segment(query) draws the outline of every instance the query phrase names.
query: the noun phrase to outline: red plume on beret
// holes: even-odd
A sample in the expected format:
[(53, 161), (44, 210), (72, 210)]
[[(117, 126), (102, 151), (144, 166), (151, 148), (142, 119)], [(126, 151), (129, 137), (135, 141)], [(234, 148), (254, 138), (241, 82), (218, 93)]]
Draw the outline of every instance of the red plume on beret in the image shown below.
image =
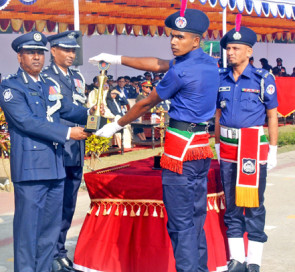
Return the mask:
[(240, 30), (241, 24), (242, 14), (240, 13), (236, 15), (235, 26), (236, 33), (237, 32), (241, 31)]
[(182, 0), (181, 3), (180, 16), (183, 17), (184, 17), (185, 12), (187, 5), (187, 0)]

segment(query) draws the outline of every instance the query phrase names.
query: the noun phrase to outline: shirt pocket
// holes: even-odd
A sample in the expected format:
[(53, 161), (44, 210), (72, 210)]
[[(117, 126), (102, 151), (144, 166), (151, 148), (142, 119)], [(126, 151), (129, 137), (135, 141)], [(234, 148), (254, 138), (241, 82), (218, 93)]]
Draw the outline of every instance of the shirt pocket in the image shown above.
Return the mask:
[(257, 93), (246, 92), (242, 92), (241, 95), (240, 101), (241, 109), (243, 109), (245, 111), (251, 111), (256, 108), (257, 108), (259, 101), (259, 94)]
[(49, 156), (48, 151), (48, 146), (45, 144), (41, 142), (37, 141), (35, 141), (29, 138), (25, 138), (23, 144), (23, 152), (24, 150), (23, 157), (23, 168), (27, 170), (28, 169), (46, 169), (50, 168)]

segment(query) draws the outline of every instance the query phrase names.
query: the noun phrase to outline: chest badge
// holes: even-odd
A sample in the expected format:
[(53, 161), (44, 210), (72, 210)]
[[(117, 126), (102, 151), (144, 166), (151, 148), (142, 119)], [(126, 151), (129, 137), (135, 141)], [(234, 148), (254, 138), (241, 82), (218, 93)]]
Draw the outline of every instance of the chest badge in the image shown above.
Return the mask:
[(231, 87), (229, 86), (225, 86), (223, 87), (219, 87), (219, 92), (221, 92), (230, 91)]
[(55, 86), (50, 86), (49, 91), (49, 98), (48, 96), (49, 101), (55, 101), (59, 99), (62, 99), (63, 97), (64, 96), (60, 93), (59, 92), (58, 88)]

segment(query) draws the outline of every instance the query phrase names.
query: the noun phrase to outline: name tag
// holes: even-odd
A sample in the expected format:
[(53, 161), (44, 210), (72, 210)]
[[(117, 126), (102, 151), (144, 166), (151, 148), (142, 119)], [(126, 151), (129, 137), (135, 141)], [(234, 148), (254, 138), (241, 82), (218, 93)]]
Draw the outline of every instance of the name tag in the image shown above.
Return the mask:
[(40, 94), (37, 92), (30, 92), (28, 93), (32, 96), (38, 96)]
[(261, 90), (254, 89), (250, 89), (242, 88), (242, 91), (245, 92), (255, 93), (259, 93), (260, 91)]
[(219, 92), (230, 91), (231, 87), (229, 86), (225, 86), (227, 87), (221, 87), (219, 88)]

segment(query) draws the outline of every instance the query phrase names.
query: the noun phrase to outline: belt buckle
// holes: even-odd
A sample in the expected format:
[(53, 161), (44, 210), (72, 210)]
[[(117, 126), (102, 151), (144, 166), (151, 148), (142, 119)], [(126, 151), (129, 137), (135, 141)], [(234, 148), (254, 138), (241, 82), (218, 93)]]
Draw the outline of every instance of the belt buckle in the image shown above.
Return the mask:
[(192, 133), (193, 132), (192, 129), (196, 127), (196, 124), (194, 123), (190, 123), (187, 129), (188, 132)]
[(237, 129), (231, 128), (229, 129), (228, 130), (228, 135), (229, 137), (227, 138), (236, 139), (237, 139), (237, 135), (238, 137), (237, 133)]

